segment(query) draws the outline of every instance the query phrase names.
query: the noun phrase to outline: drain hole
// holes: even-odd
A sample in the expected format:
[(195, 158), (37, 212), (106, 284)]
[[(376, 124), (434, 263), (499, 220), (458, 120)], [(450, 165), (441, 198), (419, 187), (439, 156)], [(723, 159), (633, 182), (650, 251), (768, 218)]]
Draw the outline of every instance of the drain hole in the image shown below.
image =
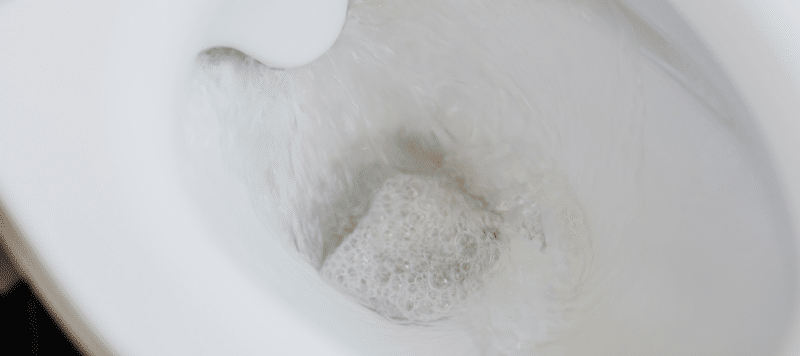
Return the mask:
[(352, 233), (345, 238), (341, 246), (326, 259), (320, 271), (323, 278), (383, 316), (395, 320), (416, 323), (428, 323), (450, 317), (469, 295), (481, 287), (483, 273), (497, 260), (499, 253), (498, 228), (501, 223), (500, 215), (481, 209), (480, 205), (460, 193), (442, 187), (436, 178), (401, 173), (386, 180), (376, 195), (369, 210)]

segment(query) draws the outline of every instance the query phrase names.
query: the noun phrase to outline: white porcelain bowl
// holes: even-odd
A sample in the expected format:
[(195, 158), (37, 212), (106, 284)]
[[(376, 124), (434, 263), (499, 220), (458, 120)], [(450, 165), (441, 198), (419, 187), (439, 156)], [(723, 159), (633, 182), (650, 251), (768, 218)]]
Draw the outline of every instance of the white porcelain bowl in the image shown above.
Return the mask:
[[(213, 45), (229, 45), (264, 54), (260, 59), (275, 66), (297, 66), (314, 59), (332, 43), (336, 32), (308, 33), (309, 47), (295, 48), (297, 42), (278, 36), (265, 48), (247, 42), (248, 28), (224, 25), (253, 21), (246, 1), (226, 6), (220, 1), (182, 1), (160, 2), (114, 1), (47, 2), (10, 0), (0, 3), (0, 182), (0, 204), (5, 214), (1, 227), (4, 240), (24, 272), (79, 345), (92, 354), (152, 355), (157, 354), (252, 354), (321, 355), (438, 353), (435, 337), (411, 333), (364, 312), (323, 284), (309, 265), (274, 241), (265, 238), (267, 281), (247, 268), (219, 243), (220, 228), (239, 234), (278, 234), (274, 228), (261, 223), (253, 211), (240, 207), (198, 203), (177, 169), (181, 156), (172, 145), (178, 98), (197, 52)], [(697, 346), (698, 355), (710, 350), (732, 355), (754, 344), (786, 356), (800, 354), (800, 316), (797, 312), (797, 265), (800, 212), (800, 66), (800, 5), (789, 1), (742, 2), (673, 0), (626, 2), (634, 15), (646, 20), (659, 35), (649, 39), (672, 44), (695, 63), (688, 71), (701, 70), (726, 99), (742, 98), (731, 112), (744, 118), (748, 137), (759, 142), (753, 154), (767, 178), (766, 195), (778, 200), (773, 229), (763, 234), (769, 248), (753, 247), (763, 261), (749, 255), (750, 242), (720, 248), (709, 257), (688, 258), (689, 268), (721, 266), (712, 282), (762, 279), (762, 272), (777, 265), (782, 272), (758, 290), (744, 288), (707, 304), (710, 310), (753, 316), (754, 323), (768, 327), (739, 335), (730, 316), (719, 314), (717, 339), (663, 340)], [(631, 328), (659, 323), (664, 335), (694, 327), (689, 314), (665, 321), (657, 318), (672, 310), (667, 307), (642, 322), (633, 311), (598, 327), (602, 332), (587, 354), (620, 354), (619, 345), (634, 345)], [(658, 305), (646, 293), (635, 295), (646, 286), (628, 288), (624, 308), (645, 313)], [(740, 256), (752, 273), (726, 274), (724, 264), (712, 256)], [(244, 196), (243, 187), (231, 185), (214, 194)], [(317, 15), (335, 25), (342, 18), (326, 13)], [(680, 264), (680, 257), (672, 260), (664, 263), (664, 272)], [(700, 285), (693, 292), (711, 290), (714, 286)], [(277, 10), (287, 3), (266, 2)], [(211, 210), (219, 213), (211, 220), (205, 213)], [(654, 354), (669, 354), (667, 349), (654, 349)], [(673, 306), (693, 304), (679, 299)], [(763, 296), (765, 303), (747, 303)], [(285, 22), (281, 26), (299, 25), (303, 22)], [(705, 319), (696, 324), (716, 325)], [(300, 37), (305, 31), (287, 31)], [(644, 241), (642, 249), (655, 247)]]

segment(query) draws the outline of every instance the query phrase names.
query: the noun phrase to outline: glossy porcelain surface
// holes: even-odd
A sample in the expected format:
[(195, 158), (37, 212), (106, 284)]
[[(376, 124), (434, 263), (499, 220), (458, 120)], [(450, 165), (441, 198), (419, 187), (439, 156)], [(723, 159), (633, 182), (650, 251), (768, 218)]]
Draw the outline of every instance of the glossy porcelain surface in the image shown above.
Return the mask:
[[(293, 49), (288, 37), (274, 37), (274, 47), (260, 50), (239, 37), (241, 28), (218, 25), (221, 17), (236, 16), (236, 5), (220, 12), (221, 1), (176, 1), (155, 4), (132, 1), (82, 1), (76, 2), (0, 1), (0, 130), (0, 205), (6, 214), (3, 236), (26, 273), (86, 350), (98, 354), (144, 355), (159, 354), (222, 354), (351, 355), (356, 344), (360, 350), (383, 350), (416, 338), (371, 319), (362, 318), (347, 300), (311, 281), (317, 278), (315, 271), (275, 243), (274, 255), (266, 256), (275, 265), (275, 279), (265, 284), (219, 247), (213, 230), (185, 185), (176, 163), (183, 158), (175, 150), (172, 123), (185, 78), (198, 51), (216, 45), (242, 46), (263, 54), (263, 62), (289, 67), (304, 64), (322, 53), (335, 39), (328, 30), (306, 49)], [(800, 39), (800, 5), (790, 1), (708, 2), (673, 0), (668, 3), (683, 15), (691, 33), (696, 33), (744, 101), (743, 106), (761, 133), (779, 186), (773, 188), (784, 200), (787, 223), (795, 237), (800, 229), (800, 57), (796, 44)], [(660, 2), (648, 1), (631, 5), (641, 16), (679, 39), (681, 30), (659, 15)], [(764, 331), (787, 334), (780, 355), (800, 355), (800, 315), (793, 305), (789, 330)], [(239, 211), (225, 223), (244, 221), (241, 226), (256, 226), (258, 217)], [(328, 28), (339, 27), (344, 17), (318, 14)], [(800, 256), (799, 242), (786, 246), (784, 255)], [(316, 305), (327, 305), (324, 310), (309, 312)], [(798, 279), (797, 265), (788, 274)], [(302, 13), (303, 7), (286, 10)], [(235, 186), (229, 193), (242, 194)]]

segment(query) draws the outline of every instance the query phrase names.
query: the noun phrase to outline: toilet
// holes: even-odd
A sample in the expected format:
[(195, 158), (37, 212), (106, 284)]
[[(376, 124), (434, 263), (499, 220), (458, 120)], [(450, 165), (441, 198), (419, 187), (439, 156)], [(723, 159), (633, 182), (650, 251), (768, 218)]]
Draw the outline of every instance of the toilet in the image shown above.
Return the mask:
[[(250, 204), (250, 188), (219, 167), (186, 164), (194, 158), (175, 143), (185, 139), (179, 119), (192, 66), (199, 53), (213, 47), (234, 47), (276, 71), (306, 67), (345, 44), (335, 43), (347, 21), (347, 1), (178, 1), (154, 4), (131, 1), (62, 3), (0, 0), (0, 225), (4, 247), (74, 343), (90, 355), (210, 354), (297, 355), (461, 355), (504, 354), (474, 346), (472, 334), (435, 326), (421, 327), (398, 324), (368, 310), (321, 280), (316, 266), (284, 237), (279, 210), (263, 215)], [(606, 206), (588, 198), (626, 191), (623, 180), (606, 179), (589, 184), (569, 159), (581, 153), (565, 145), (561, 161), (594, 231), (614, 228), (614, 219), (599, 219), (604, 209), (628, 212), (624, 244), (616, 245), (593, 239), (594, 270), (613, 257), (625, 262), (604, 271), (615, 275), (575, 329), (545, 354), (598, 355), (800, 355), (799, 270), (800, 240), (800, 64), (794, 42), (800, 39), (800, 6), (788, 1), (704, 2), (684, 0), (597, 1), (629, 33), (644, 56), (664, 69), (662, 76), (678, 83), (669, 88), (705, 103), (701, 112), (645, 100), (641, 107), (651, 120), (641, 126), (647, 153), (630, 160), (648, 166), (629, 177), (642, 184), (641, 195)], [(658, 220), (658, 214), (673, 215), (673, 221)], [(654, 91), (652, 98), (674, 94)]]

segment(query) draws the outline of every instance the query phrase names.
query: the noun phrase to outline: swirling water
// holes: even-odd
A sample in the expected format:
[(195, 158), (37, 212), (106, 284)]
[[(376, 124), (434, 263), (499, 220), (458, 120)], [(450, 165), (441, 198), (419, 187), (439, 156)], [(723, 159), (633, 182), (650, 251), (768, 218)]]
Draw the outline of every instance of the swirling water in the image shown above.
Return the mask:
[[(487, 355), (541, 354), (558, 351), (558, 341), (572, 333), (603, 289), (604, 267), (594, 263), (594, 228), (584, 208), (581, 191), (603, 177), (587, 176), (598, 167), (613, 167), (615, 182), (635, 188), (642, 112), (637, 52), (625, 35), (594, 12), (592, 4), (574, 1), (361, 1), (351, 1), (343, 33), (330, 51), (306, 67), (282, 70), (269, 68), (232, 49), (212, 49), (199, 55), (192, 88), (190, 116), (220, 121), (223, 158), (251, 190), (253, 207), (261, 214), (278, 213), (287, 233), (284, 243), (320, 272), (320, 277), (358, 303), (399, 324), (416, 327), (446, 324), (469, 331), (475, 341), (475, 351)], [(582, 155), (583, 142), (601, 137), (601, 151)]]

